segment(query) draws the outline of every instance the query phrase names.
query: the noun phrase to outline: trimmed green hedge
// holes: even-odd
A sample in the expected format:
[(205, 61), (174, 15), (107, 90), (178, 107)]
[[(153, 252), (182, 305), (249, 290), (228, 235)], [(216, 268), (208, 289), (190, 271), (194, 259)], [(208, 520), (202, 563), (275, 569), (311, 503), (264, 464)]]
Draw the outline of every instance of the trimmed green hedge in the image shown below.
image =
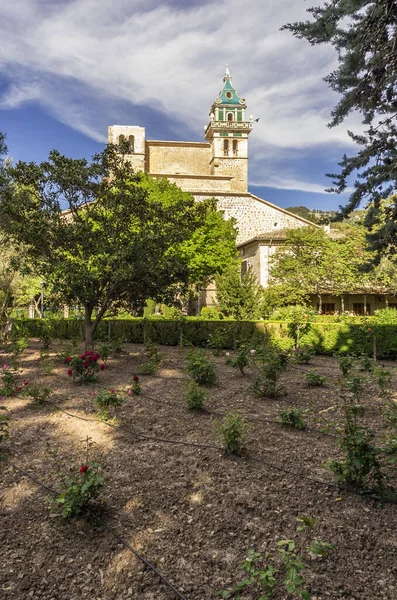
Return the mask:
[[(141, 319), (104, 320), (98, 326), (95, 337), (97, 341), (107, 341), (118, 340), (128, 343), (144, 343), (150, 340), (154, 343), (165, 345), (177, 345), (181, 343), (189, 345), (229, 349), (235, 348), (237, 343), (246, 340), (250, 340), (255, 333), (267, 336), (279, 344), (282, 349), (291, 349), (294, 344), (290, 323), (283, 322), (247, 321), (241, 322), (191, 319), (171, 320)], [(397, 324), (377, 324), (366, 322), (316, 322), (307, 324), (307, 331), (301, 335), (301, 345), (313, 345), (319, 354), (347, 353), (358, 354), (372, 354), (374, 339), (376, 335), (377, 355), (381, 358), (397, 358)], [(75, 338), (84, 339), (84, 321), (74, 319), (25, 319), (13, 321), (17, 330), (22, 327), (32, 337), (39, 337), (44, 327), (50, 327), (52, 338), (71, 339)]]

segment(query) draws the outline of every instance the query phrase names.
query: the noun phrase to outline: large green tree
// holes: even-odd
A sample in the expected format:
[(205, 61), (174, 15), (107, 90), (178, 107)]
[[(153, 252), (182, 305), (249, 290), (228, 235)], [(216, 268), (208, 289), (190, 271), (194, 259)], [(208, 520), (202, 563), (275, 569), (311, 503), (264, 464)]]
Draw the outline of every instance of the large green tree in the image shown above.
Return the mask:
[(163, 302), (172, 302), (189, 284), (189, 265), (178, 250), (199, 228), (204, 226), (209, 212), (213, 211), (213, 204), (206, 202), (195, 203), (194, 198), (166, 180), (154, 180), (143, 174), (135, 174), (120, 148), (109, 146), (89, 162), (85, 159), (71, 159), (52, 151), (49, 160), (40, 164), (19, 163), (7, 170), (13, 184), (0, 199), (0, 227), (12, 242), (24, 244), (26, 251), (15, 264), (25, 272), (38, 271), (62, 302), (78, 302), (84, 307), (86, 345), (91, 347), (97, 325), (111, 307), (123, 306), (134, 307), (142, 306), (148, 297)]
[(329, 294), (337, 296), (370, 286), (371, 277), (370, 273), (362, 273), (361, 268), (368, 258), (366, 248), (364, 230), (360, 227), (353, 227), (349, 225), (340, 230), (336, 230), (332, 237), (321, 229), (310, 227), (294, 229), (287, 232), (285, 244), (277, 250), (272, 259), (270, 289), (276, 290), (283, 299), (285, 304), (298, 304), (308, 302), (310, 295), (318, 295), (319, 313), (322, 308), (322, 295)]
[(250, 270), (241, 276), (241, 260), (235, 260), (220, 274), (216, 276), (216, 295), (221, 311), (225, 314), (238, 320), (247, 320), (261, 318), (263, 310), (263, 288), (259, 285), (255, 274)]
[[(336, 49), (338, 60), (338, 67), (324, 79), (330, 87), (341, 96), (332, 113), (331, 127), (341, 124), (350, 113), (357, 110), (361, 115), (366, 128), (365, 133), (348, 132), (359, 147), (355, 156), (344, 155), (340, 164), (340, 172), (332, 175), (334, 186), (331, 191), (344, 192), (355, 175), (354, 189), (346, 206), (340, 209), (342, 218), (358, 207), (364, 199), (374, 208), (367, 213), (367, 226), (371, 227), (379, 202), (391, 194), (397, 186), (397, 0), (333, 0), (318, 7), (309, 8), (310, 20), (289, 24), (284, 27), (292, 32), (297, 38), (306, 38), (312, 45), (329, 44)], [(387, 242), (397, 249), (397, 204), (393, 203), (388, 210), (388, 216), (392, 221)], [(377, 248), (382, 249), (382, 233), (379, 229)]]

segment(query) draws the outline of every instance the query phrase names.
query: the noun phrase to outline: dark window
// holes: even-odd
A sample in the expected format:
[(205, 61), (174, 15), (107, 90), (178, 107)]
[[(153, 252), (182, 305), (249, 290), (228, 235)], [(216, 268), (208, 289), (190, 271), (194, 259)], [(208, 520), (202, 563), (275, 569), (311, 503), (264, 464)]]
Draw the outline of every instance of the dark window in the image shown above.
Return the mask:
[(130, 148), (130, 152), (133, 153), (134, 153), (134, 136), (132, 135), (130, 135), (128, 139)]
[(331, 315), (335, 313), (335, 303), (322, 303), (322, 314)]
[(234, 120), (234, 116), (233, 113), (228, 113), (227, 117), (228, 121), (232, 121)]
[(238, 144), (237, 140), (233, 140), (233, 155), (238, 155)]
[(364, 303), (353, 303), (353, 313), (356, 315), (361, 315), (370, 314), (370, 304), (368, 303), (366, 303), (366, 314), (364, 311)]
[(247, 272), (248, 268), (247, 264), (247, 260), (243, 260), (241, 264), (241, 276), (244, 276)]
[(118, 142), (120, 146), (122, 143), (123, 141), (124, 143), (125, 137), (124, 135), (120, 135), (118, 139)]
[(229, 142), (226, 138), (223, 143), (223, 148), (225, 157), (226, 156), (228, 156)]

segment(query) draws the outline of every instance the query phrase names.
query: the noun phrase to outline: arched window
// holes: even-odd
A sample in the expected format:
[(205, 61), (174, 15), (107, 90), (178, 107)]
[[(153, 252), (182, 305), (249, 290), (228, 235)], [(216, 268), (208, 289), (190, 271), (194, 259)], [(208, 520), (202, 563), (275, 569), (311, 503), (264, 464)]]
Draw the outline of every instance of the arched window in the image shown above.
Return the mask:
[(125, 136), (124, 135), (120, 135), (118, 139), (118, 144), (120, 145), (124, 142), (125, 138)]
[(228, 139), (225, 139), (223, 143), (223, 147), (224, 155), (227, 156), (228, 156), (229, 144), (229, 143)]
[(227, 116), (227, 120), (230, 122), (234, 120), (234, 117), (233, 113), (229, 112)]
[(134, 136), (132, 135), (130, 135), (128, 139), (129, 143), (130, 151), (132, 153), (134, 153)]
[(233, 140), (233, 155), (238, 155), (238, 144), (237, 140)]

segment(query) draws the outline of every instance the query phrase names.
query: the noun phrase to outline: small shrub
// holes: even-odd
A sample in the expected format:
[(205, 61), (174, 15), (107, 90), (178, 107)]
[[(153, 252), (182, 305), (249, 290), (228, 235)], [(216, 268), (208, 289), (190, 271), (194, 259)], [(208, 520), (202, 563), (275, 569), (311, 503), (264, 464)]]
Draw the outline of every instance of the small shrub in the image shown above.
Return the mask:
[(108, 344), (104, 344), (106, 343), (99, 345), (98, 351), (102, 360), (106, 364), (108, 359), (109, 359), (111, 352), (111, 346)]
[(153, 344), (149, 342), (146, 347), (146, 353), (149, 357), (147, 362), (142, 365), (139, 372), (143, 375), (148, 375), (157, 373), (158, 367), (163, 363), (163, 357), (162, 353), (158, 349), (158, 347)]
[(140, 374), (143, 375), (151, 375), (156, 373), (158, 369), (158, 363), (151, 359), (149, 361), (143, 364), (140, 368)]
[(360, 371), (367, 372), (371, 372), (374, 370), (375, 364), (374, 359), (367, 355), (363, 355), (360, 361)]
[(123, 404), (123, 398), (113, 389), (109, 390), (95, 393), (94, 402), (98, 408), (102, 409), (101, 416), (102, 418), (107, 419), (111, 408), (117, 409), (119, 407)]
[(187, 363), (185, 371), (193, 378), (195, 382), (201, 385), (214, 386), (216, 381), (216, 366), (213, 361), (209, 360), (204, 350), (189, 350), (186, 360)]
[(315, 353), (314, 349), (308, 346), (303, 346), (294, 350), (294, 355), (295, 361), (299, 364), (309, 364)]
[(246, 375), (245, 374), (243, 369), (249, 365), (248, 352), (246, 347), (242, 346), (235, 357), (227, 358), (226, 364), (236, 369), (239, 369), (242, 375)]
[(42, 345), (42, 349), (45, 350), (49, 349), (51, 344), (51, 329), (50, 327), (47, 323), (43, 328), (40, 335), (40, 340)]
[(306, 426), (304, 422), (303, 415), (303, 411), (300, 409), (292, 407), (284, 410), (281, 410), (279, 414), (280, 416), (281, 423), (285, 426), (296, 428), (301, 430), (305, 428)]
[(65, 461), (59, 459), (58, 450), (50, 450), (49, 453), (53, 458), (55, 467), (55, 472), (58, 482), (57, 487), (61, 494), (51, 502), (51, 507), (53, 512), (61, 507), (61, 514), (63, 518), (71, 518), (85, 512), (90, 506), (94, 500), (98, 499), (101, 490), (104, 484), (104, 479), (102, 467), (99, 462), (90, 459), (90, 455), (93, 445), (91, 438), (86, 438), (84, 457), (80, 464), (80, 467), (66, 468)]
[(348, 376), (351, 370), (356, 359), (356, 357), (347, 355), (345, 356), (340, 356), (338, 357), (339, 367), (344, 377)]
[[(8, 430), (9, 424), (9, 417), (5, 414), (2, 412), (0, 412), (0, 442), (7, 438), (9, 434)], [(0, 411), (7, 411), (6, 407), (2, 406), (0, 406)]]
[(134, 375), (132, 385), (131, 383), (131, 387), (128, 392), (129, 395), (140, 395), (142, 390), (139, 380), (139, 377), (136, 375)]
[(317, 372), (313, 370), (309, 370), (305, 375), (306, 381), (309, 386), (314, 387), (323, 387), (326, 381), (326, 377), (321, 375)]
[(226, 415), (219, 427), (218, 431), (221, 440), (227, 452), (234, 454), (240, 454), (242, 450), (247, 434), (247, 428), (246, 421), (238, 415), (234, 414)]
[(21, 390), (22, 388), (17, 386), (18, 371), (5, 363), (0, 373), (1, 378), (3, 383), (3, 387), (0, 391), (0, 395), (8, 396), (12, 396), (16, 392)]
[(284, 390), (282, 386), (276, 381), (265, 377), (260, 375), (255, 378), (251, 387), (251, 391), (258, 397), (276, 398), (282, 394)]
[(39, 404), (44, 404), (47, 400), (50, 395), (52, 390), (49, 388), (41, 386), (34, 384), (29, 385), (29, 382), (25, 382), (26, 387), (23, 392), (24, 395), (32, 399), (34, 403)]
[[(241, 597), (247, 598), (258, 598), (258, 600), (271, 600), (275, 591), (283, 587), (286, 591), (282, 594), (283, 598), (301, 598), (305, 600), (310, 600), (310, 594), (304, 585), (305, 560), (310, 559), (312, 554), (326, 558), (330, 552), (334, 549), (332, 545), (317, 538), (309, 539), (306, 533), (301, 540), (288, 539), (278, 540), (275, 550), (265, 555), (250, 549), (245, 560), (240, 567), (244, 573), (244, 578), (231, 589), (216, 592), (215, 595), (224, 599), (236, 600)], [(296, 519), (300, 524), (297, 528), (298, 534), (307, 529), (313, 529), (316, 518), (307, 516)]]
[(252, 350), (251, 359), (252, 364), (258, 369), (259, 375), (255, 378), (252, 386), (252, 390), (254, 394), (260, 397), (268, 397), (273, 398), (278, 396), (283, 392), (283, 388), (279, 383), (279, 379), (283, 371), (286, 367), (287, 363), (286, 355), (278, 352), (273, 347), (268, 347), (261, 350)]
[(96, 373), (105, 368), (104, 364), (99, 365), (98, 361), (100, 357), (99, 353), (96, 353), (92, 351), (87, 351), (78, 357), (68, 357), (64, 360), (69, 366), (68, 375), (72, 377), (76, 381), (80, 383), (91, 383), (97, 381)]
[(200, 388), (198, 384), (192, 379), (189, 383), (188, 389), (186, 393), (185, 398), (188, 408), (192, 410), (201, 410), (203, 406), (206, 397), (206, 393), (204, 389)]
[(373, 372), (373, 376), (380, 389), (381, 395), (385, 397), (389, 396), (391, 389), (391, 376), (390, 371), (382, 366), (375, 366)]
[(347, 393), (342, 389), (344, 424), (339, 430), (338, 443), (344, 455), (343, 460), (330, 460), (325, 464), (335, 475), (339, 483), (346, 483), (363, 492), (369, 492), (381, 496), (395, 496), (395, 490), (386, 483), (388, 478), (384, 470), (382, 460), (382, 449), (374, 443), (375, 434), (369, 428), (361, 425), (359, 419), (363, 412), (361, 405), (357, 404), (357, 397), (355, 393)]
[(54, 360), (50, 358), (48, 353), (44, 351), (45, 352), (41, 352), (40, 357), (40, 370), (43, 375), (50, 375), (55, 367), (55, 362)]
[(358, 374), (347, 379), (344, 379), (342, 383), (342, 387), (345, 391), (358, 398), (361, 396), (364, 390), (364, 380)]

